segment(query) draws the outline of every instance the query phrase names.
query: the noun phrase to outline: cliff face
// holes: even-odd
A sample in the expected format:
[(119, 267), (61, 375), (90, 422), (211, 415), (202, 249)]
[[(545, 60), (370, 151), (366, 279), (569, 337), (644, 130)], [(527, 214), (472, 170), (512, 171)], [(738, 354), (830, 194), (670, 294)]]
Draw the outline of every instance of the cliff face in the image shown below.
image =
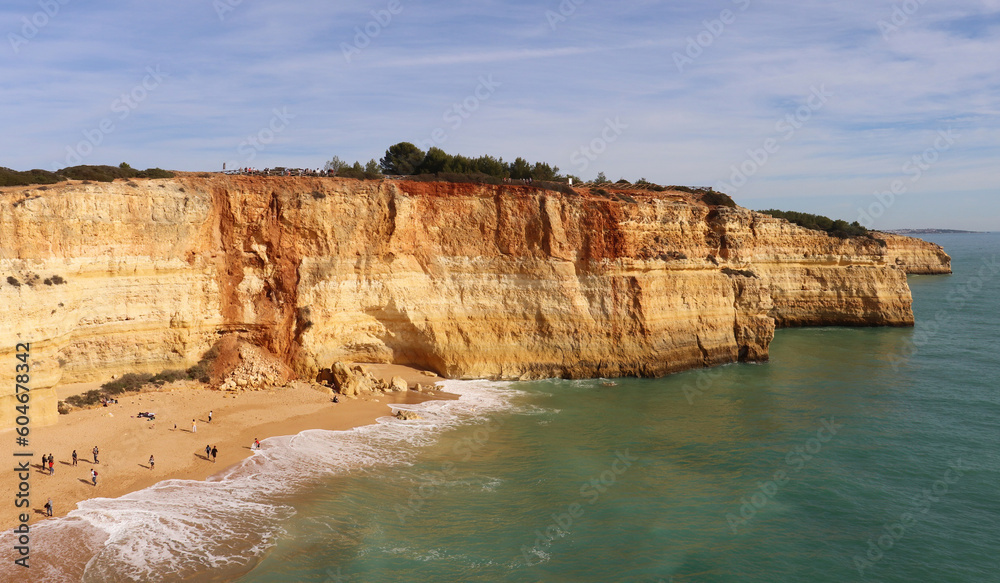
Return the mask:
[[(909, 237), (888, 233), (878, 232), (874, 235), (887, 243), (886, 257), (888, 262), (896, 265), (910, 274), (934, 275), (951, 273), (951, 259), (940, 246), (928, 243)], [(925, 244), (914, 243), (918, 241)]]
[[(0, 355), (10, 364), (16, 342), (32, 343), (32, 424), (55, 421), (54, 384), (105, 379), (124, 373), (189, 367), (222, 336), (233, 334), (270, 350), (309, 379), (336, 360), (389, 361), (428, 367), (453, 378), (515, 378), (653, 375), (740, 360), (764, 360), (776, 325), (909, 325), (913, 322), (905, 273), (945, 269), (948, 260), (938, 246), (895, 235), (886, 247), (871, 239), (840, 240), (744, 209), (706, 206), (684, 193), (615, 192), (599, 197), (584, 190), (568, 195), (526, 187), (328, 179), (188, 176), (176, 179), (6, 190), (0, 194), (0, 300), (3, 304)], [(0, 428), (13, 425), (13, 366), (0, 368)]]

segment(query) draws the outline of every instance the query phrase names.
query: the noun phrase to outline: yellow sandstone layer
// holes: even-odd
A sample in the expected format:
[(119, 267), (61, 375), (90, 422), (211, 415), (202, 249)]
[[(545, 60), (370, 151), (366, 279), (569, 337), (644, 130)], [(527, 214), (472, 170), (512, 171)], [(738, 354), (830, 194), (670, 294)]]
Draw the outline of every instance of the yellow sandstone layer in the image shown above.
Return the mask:
[(406, 363), (454, 378), (519, 378), (654, 375), (729, 362), (764, 360), (776, 326), (821, 325), (912, 325), (911, 298), (905, 274), (950, 272), (950, 260), (936, 244), (881, 233), (875, 238), (838, 239), (742, 208), (706, 206), (694, 194), (614, 189), (602, 196), (581, 188), (570, 194), (529, 187), (316, 178), (184, 176), (175, 179), (3, 189), (0, 193), (0, 367), (0, 429), (14, 426), (14, 353), (17, 342), (31, 342), (32, 425), (56, 422), (55, 384), (105, 380), (127, 372), (153, 372), (190, 367), (224, 335), (234, 335), (274, 353), (308, 381), (337, 361)]

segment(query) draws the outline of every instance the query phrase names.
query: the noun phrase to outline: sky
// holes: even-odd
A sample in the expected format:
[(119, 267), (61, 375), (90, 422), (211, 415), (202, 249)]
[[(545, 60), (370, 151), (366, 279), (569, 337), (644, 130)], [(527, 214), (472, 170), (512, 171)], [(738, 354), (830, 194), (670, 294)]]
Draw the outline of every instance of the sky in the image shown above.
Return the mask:
[(390, 145), (405, 141), (458, 154), (544, 161), (582, 179), (644, 179), (664, 185), (710, 186), (730, 194), (741, 206), (814, 212), (878, 228), (1000, 229), (1000, 0), (728, 0), (696, 1), (618, 0), (480, 1), (342, 0), (338, 1), (186, 0), (158, 2), (119, 0), (5, 0), (0, 7), (0, 167), (50, 170), (76, 164), (117, 164), (194, 171), (239, 167), (321, 167), (335, 155), (347, 161), (379, 159)]

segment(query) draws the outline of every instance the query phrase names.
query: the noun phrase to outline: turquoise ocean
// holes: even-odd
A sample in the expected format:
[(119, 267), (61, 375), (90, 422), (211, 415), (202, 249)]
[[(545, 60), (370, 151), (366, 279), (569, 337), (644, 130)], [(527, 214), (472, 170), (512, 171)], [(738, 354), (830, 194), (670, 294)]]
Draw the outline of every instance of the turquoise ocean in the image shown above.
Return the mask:
[(1000, 582), (1000, 234), (926, 235), (953, 255), (953, 276), (910, 276), (916, 320), (915, 328), (823, 328), (778, 330), (768, 363), (731, 365), (654, 379), (617, 379), (612, 387), (599, 380), (507, 383), (447, 382), (462, 400), (413, 405), (423, 419), (406, 423), (386, 418), (376, 425), (345, 432), (312, 431), (270, 440), (250, 460), (209, 482), (170, 481), (120, 499), (88, 501), (70, 516), (39, 527), (37, 544), (61, 549), (44, 572), (48, 581), (420, 582), (911, 582)]

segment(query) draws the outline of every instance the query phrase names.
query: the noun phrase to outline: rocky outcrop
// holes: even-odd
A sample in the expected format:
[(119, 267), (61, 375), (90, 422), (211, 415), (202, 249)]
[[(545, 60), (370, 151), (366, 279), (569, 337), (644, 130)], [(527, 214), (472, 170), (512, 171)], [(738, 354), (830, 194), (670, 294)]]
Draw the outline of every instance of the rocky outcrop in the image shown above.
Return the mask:
[[(453, 378), (517, 378), (653, 375), (728, 362), (764, 360), (776, 325), (911, 325), (913, 319), (905, 273), (943, 272), (949, 261), (938, 246), (903, 237), (837, 239), (741, 208), (709, 207), (684, 192), (655, 193), (617, 188), (599, 196), (584, 188), (568, 195), (529, 187), (309, 178), (192, 177), (0, 190), (0, 297), (0, 359), (11, 363), (16, 342), (32, 343), (32, 423), (49, 424), (56, 416), (54, 384), (109, 379), (112, 375), (189, 367), (222, 338), (232, 337), (278, 359), (309, 381), (332, 362), (394, 362), (429, 369)], [(13, 366), (0, 368), (0, 427), (11, 427)]]
[(335, 390), (341, 394), (349, 398), (364, 396), (381, 393), (396, 392), (405, 392), (409, 388), (406, 380), (398, 376), (391, 377), (387, 382), (376, 377), (362, 365), (352, 365), (337, 361), (329, 370), (329, 377)]
[(951, 266), (951, 260), (941, 247), (916, 238), (881, 232), (876, 232), (874, 236), (886, 242), (887, 249), (885, 251), (887, 262), (895, 265), (909, 274), (935, 275), (952, 273)]
[(403, 410), (399, 410), (395, 412), (395, 417), (400, 420), (419, 420), (421, 419), (420, 415), (412, 411)]
[(385, 385), (370, 372), (360, 365), (351, 366), (342, 362), (336, 362), (332, 367), (332, 379), (335, 390), (345, 397), (352, 398), (385, 391)]

